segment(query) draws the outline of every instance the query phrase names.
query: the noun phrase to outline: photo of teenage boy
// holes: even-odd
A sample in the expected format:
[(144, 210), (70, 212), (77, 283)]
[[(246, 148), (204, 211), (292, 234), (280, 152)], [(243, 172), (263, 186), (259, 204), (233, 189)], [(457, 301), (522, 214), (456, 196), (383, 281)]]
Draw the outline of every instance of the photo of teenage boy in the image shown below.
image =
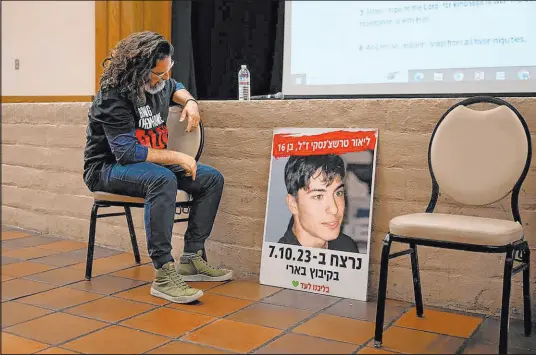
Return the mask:
[(342, 233), (341, 229), (345, 211), (345, 195), (344, 182), (346, 173), (344, 161), (340, 156), (333, 154), (328, 155), (306, 156), (291, 156), (286, 163), (284, 171), (284, 178), (287, 191), (286, 203), (292, 215), (285, 233), (278, 243), (358, 253), (359, 251), (355, 242), (348, 236)]

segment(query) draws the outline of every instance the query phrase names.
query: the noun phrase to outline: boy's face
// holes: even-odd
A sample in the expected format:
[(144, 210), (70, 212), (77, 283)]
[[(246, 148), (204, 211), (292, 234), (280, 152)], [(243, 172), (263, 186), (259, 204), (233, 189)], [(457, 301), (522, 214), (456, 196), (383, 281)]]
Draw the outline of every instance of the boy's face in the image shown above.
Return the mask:
[(339, 236), (344, 215), (345, 206), (344, 189), (344, 184), (338, 175), (328, 187), (324, 178), (319, 170), (310, 180), (308, 187), (299, 190), (296, 198), (288, 194), (287, 201), (290, 209), (295, 218), (297, 230), (306, 236), (325, 241), (330, 241), (335, 239)]

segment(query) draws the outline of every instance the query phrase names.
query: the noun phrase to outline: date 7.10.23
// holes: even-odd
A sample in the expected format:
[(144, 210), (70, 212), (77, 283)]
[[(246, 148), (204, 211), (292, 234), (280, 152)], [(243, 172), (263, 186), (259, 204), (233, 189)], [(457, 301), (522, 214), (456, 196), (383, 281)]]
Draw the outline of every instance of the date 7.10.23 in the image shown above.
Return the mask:
[(319, 265), (326, 265), (343, 268), (361, 269), (362, 261), (360, 257), (347, 256), (343, 255), (331, 254), (327, 259), (326, 254), (327, 253), (321, 252), (316, 253), (308, 249), (297, 249), (297, 253), (291, 248), (282, 246), (277, 248), (273, 245), (269, 245), (270, 250), (269, 257), (271, 258), (308, 263), (316, 259)]

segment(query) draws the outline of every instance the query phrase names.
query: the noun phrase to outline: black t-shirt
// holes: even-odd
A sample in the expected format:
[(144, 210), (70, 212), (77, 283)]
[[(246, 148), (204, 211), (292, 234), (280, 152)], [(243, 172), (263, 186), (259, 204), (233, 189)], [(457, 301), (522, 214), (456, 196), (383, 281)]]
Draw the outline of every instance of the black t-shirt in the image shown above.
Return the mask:
[[(339, 236), (335, 239), (328, 242), (328, 249), (331, 250), (343, 251), (348, 252), (359, 253), (356, 243), (348, 236), (340, 232)], [(294, 233), (292, 229), (293, 225), (293, 218), (290, 219), (287, 230), (283, 236), (279, 239), (278, 243), (285, 244), (301, 246), (301, 245)]]
[(86, 131), (86, 144), (84, 154), (84, 180), (91, 191), (97, 175), (105, 164), (119, 163), (123, 165), (146, 161), (148, 147), (156, 149), (166, 149), (168, 140), (167, 120), (170, 106), (175, 104), (172, 100), (174, 92), (185, 88), (182, 84), (171, 79), (165, 82), (165, 86), (162, 90), (155, 94), (146, 93), (146, 103), (142, 105), (135, 105), (130, 99), (119, 94), (116, 88), (112, 88), (105, 91), (100, 90), (97, 94), (88, 113), (88, 125)]

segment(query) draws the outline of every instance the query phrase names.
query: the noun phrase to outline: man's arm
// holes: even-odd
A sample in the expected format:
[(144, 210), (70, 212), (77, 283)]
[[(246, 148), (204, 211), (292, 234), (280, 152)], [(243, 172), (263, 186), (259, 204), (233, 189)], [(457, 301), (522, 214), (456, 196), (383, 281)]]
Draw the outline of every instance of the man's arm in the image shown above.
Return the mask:
[(114, 155), (117, 162), (122, 165), (126, 165), (146, 161), (148, 153), (148, 148), (140, 144), (135, 134), (135, 119), (133, 114), (127, 106), (125, 99), (121, 98), (119, 94), (114, 91), (110, 91), (104, 93), (100, 92), (91, 109), (91, 116), (93, 120), (101, 123), (111, 151)]
[[(184, 88), (179, 88), (178, 90), (174, 90), (172, 97), (173, 102), (182, 105), (180, 106), (184, 106), (187, 100), (191, 99), (195, 100), (193, 96), (183, 87)], [(193, 102), (189, 101), (188, 105)], [(195, 102), (192, 103), (195, 104)]]
[(172, 95), (171, 99), (174, 103), (182, 105), (183, 107), (182, 113), (179, 121), (182, 122), (188, 117), (188, 125), (186, 131), (190, 132), (194, 128), (196, 128), (199, 124), (200, 119), (200, 115), (198, 106), (197, 102), (190, 93), (186, 90), (182, 84), (178, 82), (171, 78), (172, 90)]
[(122, 165), (126, 165), (141, 162), (151, 162), (163, 165), (169, 165), (176, 164), (181, 165), (189, 163), (188, 156), (182, 153), (170, 150), (160, 149), (155, 149), (141, 145), (136, 138), (134, 131), (129, 133), (115, 134), (116, 131), (109, 132), (111, 130), (105, 128), (111, 149), (115, 156), (118, 163)]

